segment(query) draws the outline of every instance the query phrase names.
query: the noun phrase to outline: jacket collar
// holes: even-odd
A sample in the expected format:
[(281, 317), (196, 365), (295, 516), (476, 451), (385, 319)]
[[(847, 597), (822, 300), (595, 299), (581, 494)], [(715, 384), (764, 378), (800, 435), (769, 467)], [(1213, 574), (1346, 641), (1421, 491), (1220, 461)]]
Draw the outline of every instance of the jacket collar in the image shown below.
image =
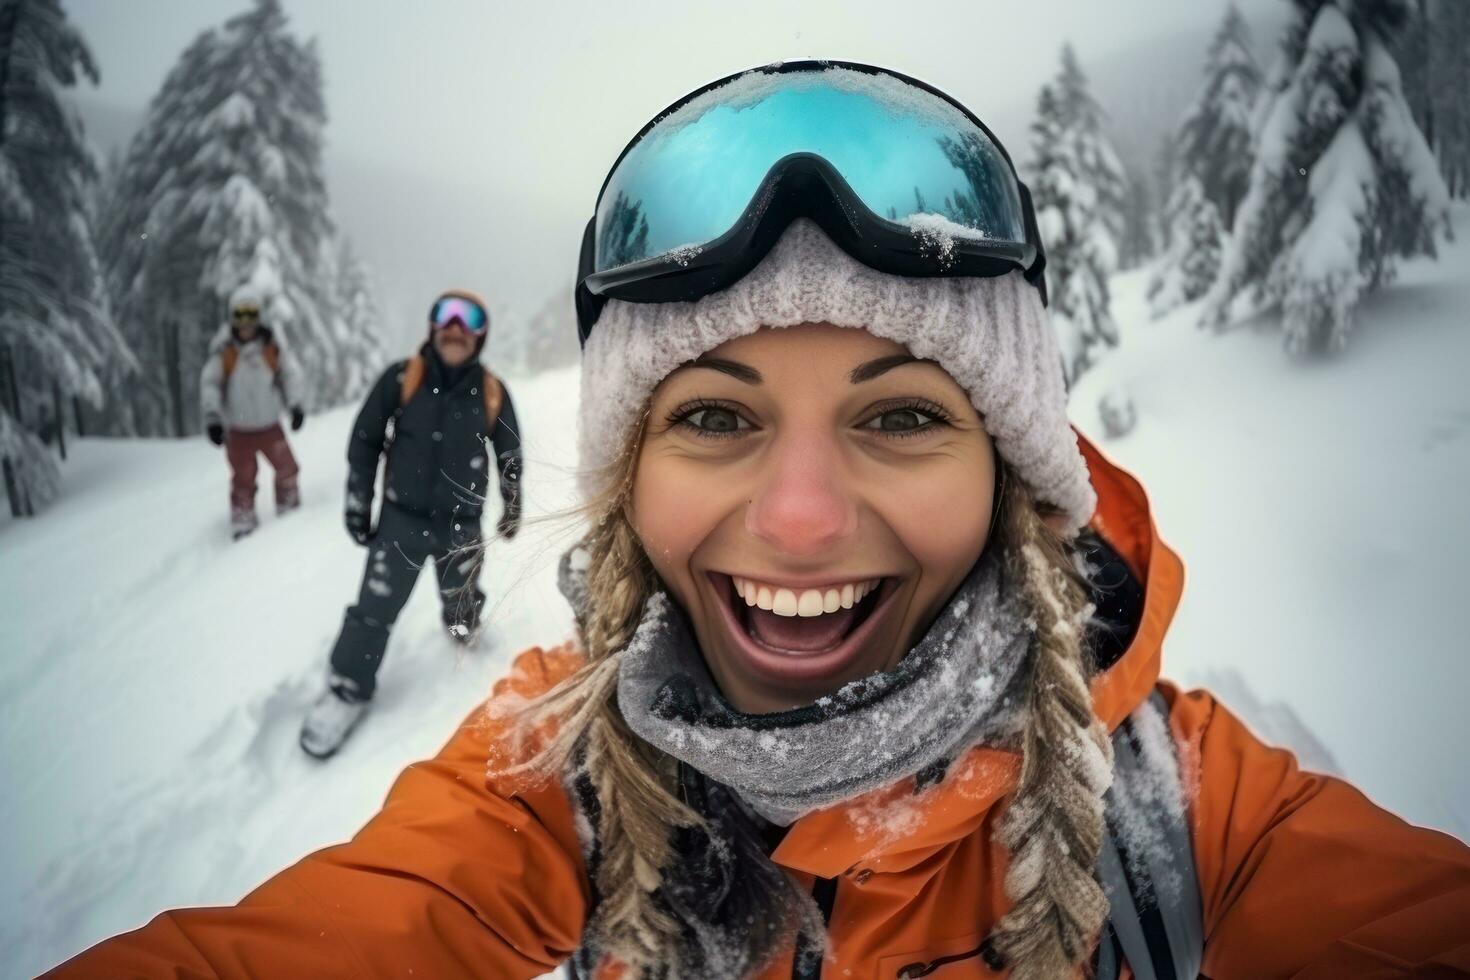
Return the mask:
[[(831, 808), (810, 814), (795, 822), (771, 856), (779, 865), (827, 879), (859, 865), (876, 870), (899, 871), (919, 863), (940, 848), (975, 832), (988, 818), (995, 803), (1014, 789), (1021, 762), (1016, 752), (977, 747), (955, 762), (942, 782), (919, 792), (912, 778)], [(1183, 586), (1183, 565), (1178, 555), (1159, 538), (1142, 485), (1079, 434), (1078, 439), (1099, 499), (1091, 526), (1120, 556), (1144, 587), (1144, 600), (1139, 628), (1124, 654), (1091, 682), (1095, 711), (1111, 732), (1149, 696), (1159, 678), (1163, 638), (1178, 606)]]
[(432, 386), (452, 390), (457, 388), (471, 378), (479, 378), (483, 373), (478, 354), (457, 367), (451, 367), (444, 363), (430, 339), (420, 347), (420, 354), (425, 360), (427, 377)]
[(257, 326), (256, 332), (248, 341), (241, 338), (233, 326), (229, 327), (229, 342), (242, 349), (252, 344), (258, 343), (263, 347), (273, 341), (273, 334), (269, 327), (262, 323)]

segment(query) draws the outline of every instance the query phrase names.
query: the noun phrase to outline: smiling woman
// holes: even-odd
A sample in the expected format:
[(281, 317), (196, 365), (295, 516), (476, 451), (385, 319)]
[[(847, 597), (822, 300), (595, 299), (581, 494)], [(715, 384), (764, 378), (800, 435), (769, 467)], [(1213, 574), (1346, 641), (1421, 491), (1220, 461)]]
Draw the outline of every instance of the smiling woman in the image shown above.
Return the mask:
[[(655, 392), (633, 482), (629, 516), (660, 577), (691, 617), (695, 635), (721, 690), (741, 711), (775, 711), (809, 703), (855, 679), (894, 668), (974, 565), (989, 535), (997, 470), (991, 441), (965, 393), (939, 365), (910, 357), (899, 344), (861, 331), (813, 324), (738, 337), (673, 373)], [(932, 520), (942, 510), (955, 515), (947, 522)]]
[[(616, 164), (584, 243), (577, 296), (583, 355), (580, 431), (588, 531), (562, 564), (562, 586), (578, 617), (576, 643), (528, 651), (437, 758), (406, 770), (381, 811), (350, 843), (309, 856), (230, 908), (173, 911), (62, 966), (58, 976), (537, 976), (566, 961), (579, 978), (985, 977), (1344, 976), (1470, 972), (1470, 853), (1455, 839), (1406, 825), (1339, 780), (1300, 772), (1289, 753), (1266, 747), (1206, 692), (1183, 692), (1159, 679), (1162, 639), (1181, 595), (1182, 564), (1156, 533), (1143, 489), (1070, 430), (1030, 200), (999, 144), (964, 108), (914, 80), (869, 67), (821, 62), (776, 65), (710, 86), (657, 117)], [(898, 209), (914, 185), (879, 181), (922, 132), (954, 167), (926, 170), (925, 181), (948, 181), (942, 213)], [(726, 179), (720, 141), (735, 137), (756, 186), (738, 214), (681, 213)], [(651, 255), (648, 214), (699, 239)], [(660, 193), (651, 213), (626, 187), (650, 197), (676, 162), (680, 193)]]

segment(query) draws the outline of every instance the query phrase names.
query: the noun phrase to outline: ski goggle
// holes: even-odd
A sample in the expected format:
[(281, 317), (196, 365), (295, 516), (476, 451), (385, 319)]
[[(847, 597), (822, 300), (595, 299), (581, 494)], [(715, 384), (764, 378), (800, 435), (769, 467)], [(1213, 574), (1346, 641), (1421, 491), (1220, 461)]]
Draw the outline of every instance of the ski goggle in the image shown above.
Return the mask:
[(659, 115), (626, 147), (605, 181), (583, 242), (576, 294), (580, 336), (584, 344), (607, 298), (646, 303), (690, 300), (728, 287), (750, 271), (796, 217), (811, 217), (844, 251), (873, 268), (903, 276), (994, 276), (1020, 269), (1045, 297), (1044, 260), (1031, 200), (1003, 147), (973, 114), (940, 91), (902, 75), (860, 63), (803, 61), (769, 66), (723, 78), (686, 97)]
[(462, 297), (454, 296), (445, 296), (437, 300), (431, 308), (429, 319), (431, 328), (436, 330), (445, 328), (457, 320), (470, 334), (481, 335), (487, 331), (489, 322), (487, 313), (478, 303)]
[(258, 319), (260, 314), (259, 308), (254, 306), (240, 306), (233, 309), (231, 314), (233, 319)]

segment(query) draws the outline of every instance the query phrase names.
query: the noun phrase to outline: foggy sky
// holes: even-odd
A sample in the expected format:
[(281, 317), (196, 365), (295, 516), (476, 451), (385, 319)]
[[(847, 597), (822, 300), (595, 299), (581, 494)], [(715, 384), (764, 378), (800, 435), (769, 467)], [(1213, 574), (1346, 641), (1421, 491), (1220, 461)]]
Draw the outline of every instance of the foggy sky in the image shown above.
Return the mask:
[[(495, 3), (449, 0), (413, 5), (389, 0), (284, 0), (293, 33), (318, 39), (326, 76), (328, 178), (336, 216), (376, 272), (387, 314), (411, 338), (432, 294), (452, 283), (481, 289), (497, 309), (529, 314), (572, 278), (579, 236), (607, 168), (629, 138), (653, 115), (694, 87), (734, 70), (784, 58), (819, 56), (875, 62), (926, 79), (960, 99), (989, 123), (1015, 156), (1024, 156), (1027, 122), (1038, 87), (1055, 72), (1060, 44), (1072, 41), (1085, 69), (1124, 57), (1144, 86), (1152, 58), (1137, 56), (1182, 35), (1207, 37), (1224, 10), (1226, 0), (1174, 0), (898, 3), (871, 0), (725, 3)], [(62, 0), (99, 61), (103, 84), (82, 97), (140, 114), (189, 40), (248, 6), (249, 0)], [(1241, 7), (1254, 24), (1278, 16), (1284, 0), (1244, 0)], [(1195, 72), (1204, 54), (1200, 44), (1186, 55)]]

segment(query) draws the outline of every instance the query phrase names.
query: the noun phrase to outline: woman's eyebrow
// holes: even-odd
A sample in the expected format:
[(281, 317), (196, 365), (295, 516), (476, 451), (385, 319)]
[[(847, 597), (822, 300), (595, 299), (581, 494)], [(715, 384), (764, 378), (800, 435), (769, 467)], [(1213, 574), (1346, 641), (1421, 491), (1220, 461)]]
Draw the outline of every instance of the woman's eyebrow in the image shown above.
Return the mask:
[(744, 383), (752, 385), (758, 385), (763, 383), (763, 377), (758, 370), (738, 362), (718, 358), (700, 357), (692, 361), (686, 363), (675, 369), (677, 371), (695, 367), (709, 368), (726, 374)]
[(898, 354), (872, 360), (859, 365), (849, 373), (850, 383), (857, 384), (871, 380), (899, 366), (910, 363), (918, 362), (922, 360), (909, 354)]

